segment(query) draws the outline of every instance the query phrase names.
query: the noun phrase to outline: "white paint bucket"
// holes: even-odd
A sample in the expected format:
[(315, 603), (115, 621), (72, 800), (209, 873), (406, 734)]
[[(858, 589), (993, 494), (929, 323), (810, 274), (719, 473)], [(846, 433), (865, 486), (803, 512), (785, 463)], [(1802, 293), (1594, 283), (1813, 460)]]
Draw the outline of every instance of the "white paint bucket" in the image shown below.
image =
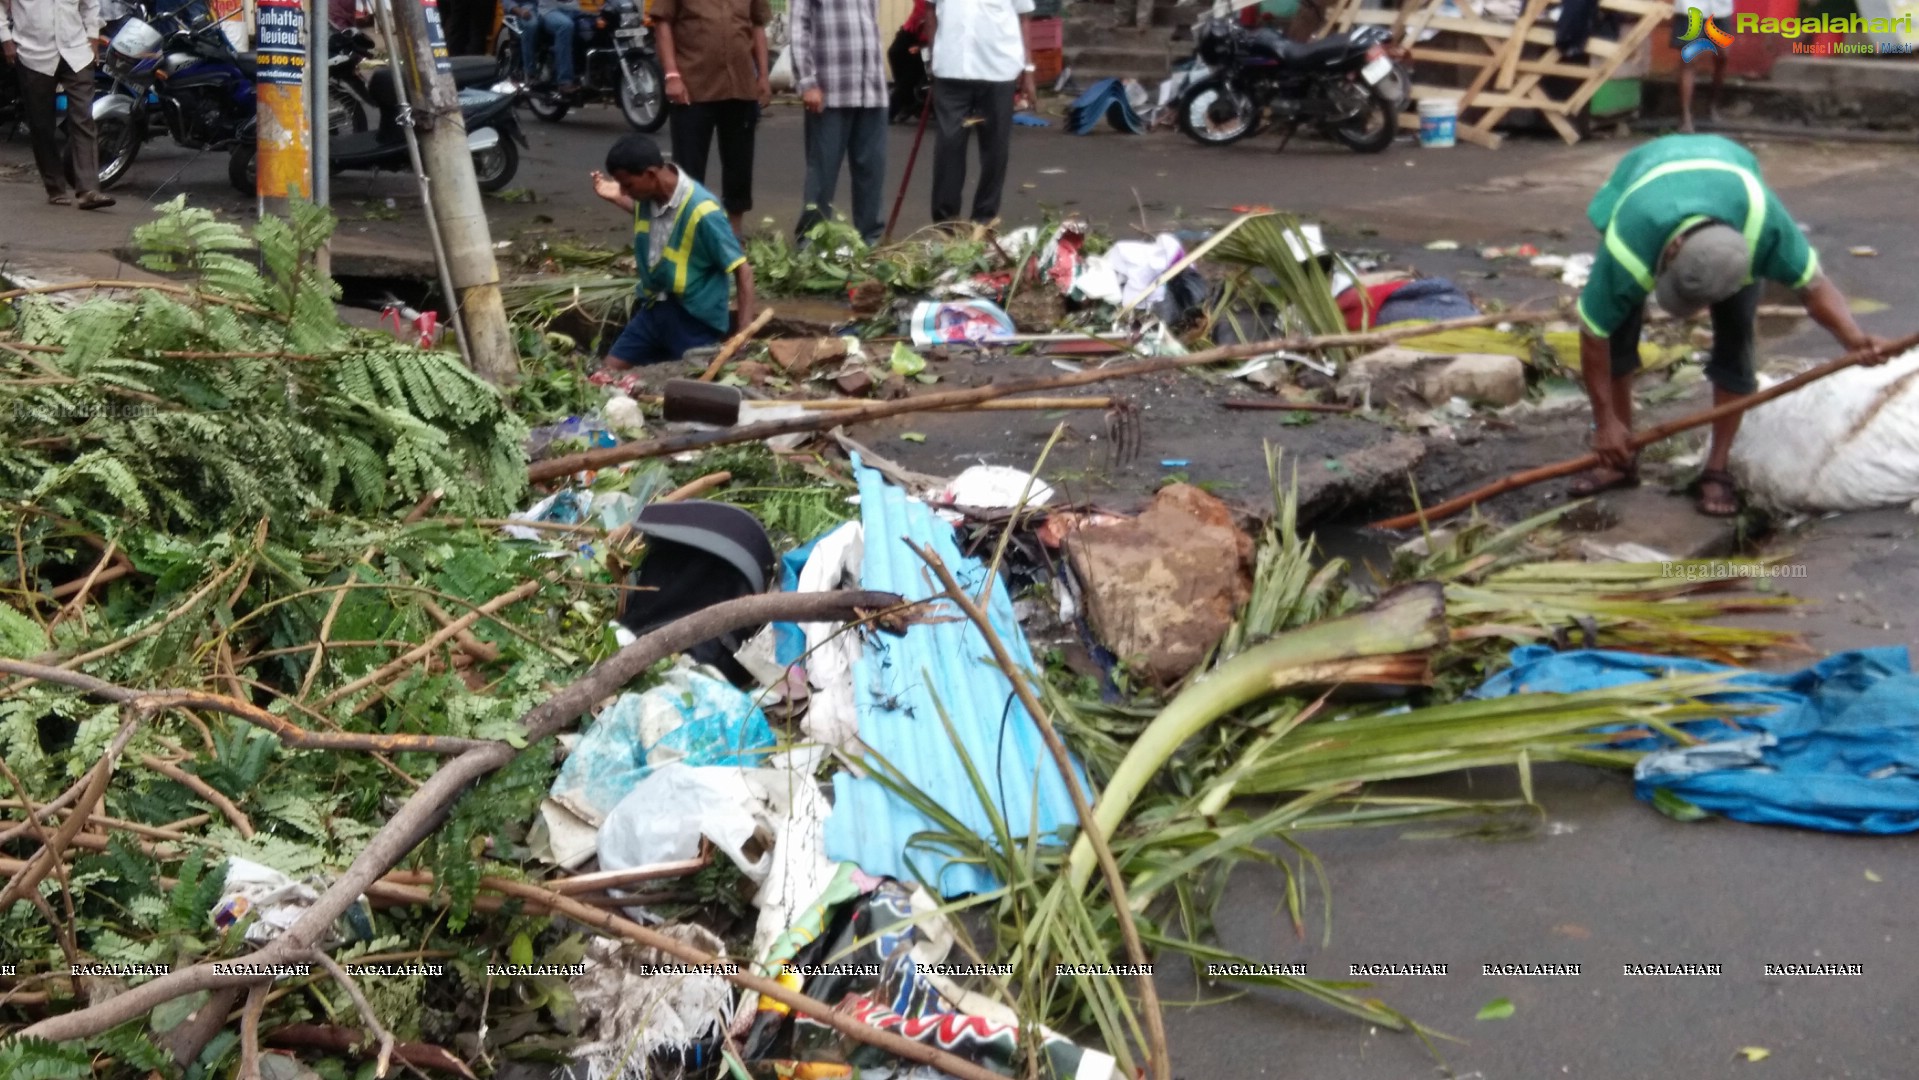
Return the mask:
[(1453, 97), (1423, 99), (1418, 102), (1417, 109), (1419, 120), (1419, 143), (1424, 148), (1447, 148), (1455, 145), (1458, 99)]

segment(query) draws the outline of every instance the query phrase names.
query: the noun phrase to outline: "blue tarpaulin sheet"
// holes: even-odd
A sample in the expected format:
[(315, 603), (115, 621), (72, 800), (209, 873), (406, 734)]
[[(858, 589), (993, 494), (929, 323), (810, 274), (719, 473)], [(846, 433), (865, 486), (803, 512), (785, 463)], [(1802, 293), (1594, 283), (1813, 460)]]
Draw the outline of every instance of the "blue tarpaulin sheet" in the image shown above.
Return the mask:
[(1919, 677), (1913, 676), (1906, 648), (1889, 647), (1839, 653), (1796, 673), (1770, 674), (1694, 660), (1595, 650), (1555, 653), (1542, 645), (1514, 649), (1511, 667), (1488, 680), (1473, 696), (1487, 698), (1527, 692), (1567, 693), (1691, 674), (1729, 674), (1733, 689), (1708, 699), (1734, 706), (1769, 708), (1769, 712), (1692, 722), (1683, 726), (1688, 734), (1708, 741), (1690, 748), (1653, 740), (1637, 745), (1651, 751), (1635, 769), (1635, 790), (1643, 800), (1662, 789), (1710, 812), (1750, 823), (1789, 825), (1835, 832), (1882, 835), (1919, 832)]

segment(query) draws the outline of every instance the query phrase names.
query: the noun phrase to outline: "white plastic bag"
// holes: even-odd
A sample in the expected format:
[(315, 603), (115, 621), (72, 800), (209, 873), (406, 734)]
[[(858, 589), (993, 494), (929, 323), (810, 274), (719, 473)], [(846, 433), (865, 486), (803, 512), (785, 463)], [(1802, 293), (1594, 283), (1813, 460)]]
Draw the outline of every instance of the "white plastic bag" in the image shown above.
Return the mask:
[(1731, 451), (1731, 469), (1747, 492), (1776, 507), (1811, 511), (1852, 510), (1908, 505), (1919, 498), (1919, 352), (1914, 350), (1878, 367), (1846, 369), (1748, 412)]

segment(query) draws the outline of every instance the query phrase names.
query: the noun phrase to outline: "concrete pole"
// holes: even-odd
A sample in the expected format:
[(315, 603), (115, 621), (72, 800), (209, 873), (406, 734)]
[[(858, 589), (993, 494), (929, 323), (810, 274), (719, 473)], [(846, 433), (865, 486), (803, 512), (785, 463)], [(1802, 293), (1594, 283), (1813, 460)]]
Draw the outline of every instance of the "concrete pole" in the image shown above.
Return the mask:
[(419, 143), (429, 204), (443, 241), (446, 274), (458, 295), (452, 298), (463, 317), (469, 366), (480, 376), (499, 386), (516, 382), (519, 373), (517, 351), (499, 287), (499, 274), (453, 79), (439, 70), (438, 43), (423, 0), (390, 0), (399, 48), (395, 61), (405, 89)]
[[(329, 38), (331, 27), (327, 0), (308, 0), (308, 22), (311, 46), (308, 68), (309, 82), (308, 96), (311, 108), (312, 145), (311, 150), (312, 176), (311, 190), (314, 203), (323, 208), (330, 207), (330, 61)], [(323, 276), (331, 276), (330, 241), (316, 252), (315, 269)]]

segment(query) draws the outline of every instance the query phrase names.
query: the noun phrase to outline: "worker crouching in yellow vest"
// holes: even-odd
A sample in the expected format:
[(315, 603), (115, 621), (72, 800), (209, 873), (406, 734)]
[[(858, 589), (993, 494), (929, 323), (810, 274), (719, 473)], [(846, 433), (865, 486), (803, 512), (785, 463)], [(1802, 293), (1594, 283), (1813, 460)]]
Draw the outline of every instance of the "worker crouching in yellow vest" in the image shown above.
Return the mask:
[(592, 173), (595, 193), (634, 216), (634, 254), (639, 276), (635, 312), (606, 357), (602, 371), (611, 373), (637, 366), (677, 360), (690, 350), (720, 342), (729, 332), (729, 273), (739, 291), (738, 324), (745, 327), (754, 318), (755, 298), (752, 271), (724, 212), (713, 195), (674, 166), (666, 163), (655, 140), (643, 135), (630, 135), (619, 140), (608, 153), (605, 173)]

